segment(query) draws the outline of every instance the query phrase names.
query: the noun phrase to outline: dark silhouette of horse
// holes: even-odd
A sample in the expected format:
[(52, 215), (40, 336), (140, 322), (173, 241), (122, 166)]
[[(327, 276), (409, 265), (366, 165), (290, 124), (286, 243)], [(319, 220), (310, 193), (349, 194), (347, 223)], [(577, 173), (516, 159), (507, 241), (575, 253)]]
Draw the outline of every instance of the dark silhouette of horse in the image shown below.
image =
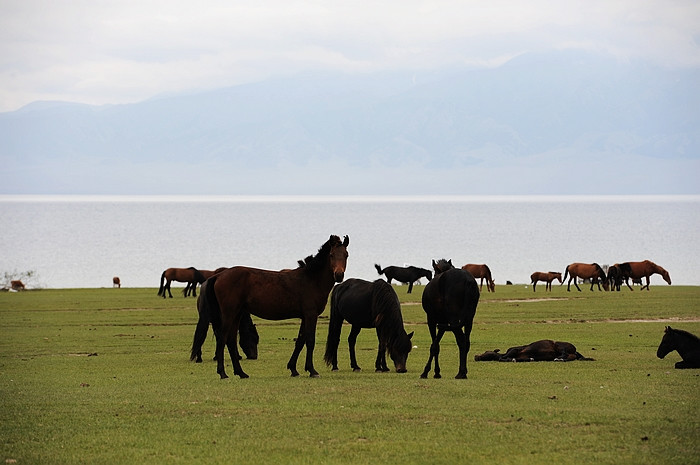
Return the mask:
[(422, 298), (422, 305), (427, 317), (427, 322), (432, 341), (429, 358), (421, 377), (426, 379), (431, 368), (432, 360), (435, 359), (435, 365), (434, 378), (441, 378), (439, 363), (440, 342), (446, 330), (453, 332), (459, 349), (459, 369), (455, 379), (467, 379), (467, 356), (470, 346), (470, 335), (480, 295), (477, 283), (473, 276), (465, 270), (454, 268), (451, 261), (441, 260), (431, 262), (436, 273), (434, 279), (425, 287)]
[(224, 368), (224, 346), (228, 347), (235, 375), (245, 379), (249, 376), (242, 370), (238, 357), (236, 341), (241, 317), (246, 312), (264, 319), (277, 320), (300, 318), (301, 324), (292, 355), (287, 365), (293, 377), (299, 375), (296, 366), (300, 352), (306, 345), (306, 358), (305, 369), (313, 377), (320, 376), (313, 366), (313, 353), (315, 345), (315, 333), (318, 316), (323, 312), (334, 284), (343, 281), (348, 258), (347, 247), (349, 243), (348, 237), (343, 241), (337, 236), (331, 235), (327, 242), (322, 245), (315, 256), (308, 256), (304, 261), (304, 266), (290, 271), (272, 271), (240, 266), (229, 268), (209, 278), (205, 290), (201, 295), (202, 310), (206, 311), (216, 337), (217, 372), (222, 379), (228, 377)]
[(560, 272), (533, 272), (530, 277), (534, 293), (536, 289), (536, 285), (538, 281), (545, 281), (546, 285), (545, 289), (551, 291), (552, 287), (552, 283), (555, 279), (559, 280), (560, 284), (563, 284), (562, 276)]
[(659, 274), (671, 286), (671, 279), (669, 273), (662, 267), (648, 260), (645, 260), (640, 262), (626, 262), (619, 264), (622, 277), (630, 290), (633, 290), (629, 284), (628, 279), (639, 280), (646, 277), (646, 284), (642, 286), (640, 290), (646, 289), (649, 290), (650, 278), (651, 274)]
[(600, 291), (601, 289), (601, 282), (606, 292), (608, 289), (608, 285), (605, 272), (597, 263), (588, 264), (578, 263), (572, 263), (566, 267), (565, 273), (562, 283), (567, 280), (567, 275), (570, 275), (567, 287), (567, 291), (570, 291), (570, 285), (573, 280), (578, 291), (582, 291), (576, 282), (576, 278), (587, 279), (591, 279), (591, 286), (590, 290), (592, 291), (595, 284), (597, 284)]
[(166, 297), (166, 292), (168, 293), (170, 298), (172, 298), (171, 287), (171, 282), (174, 281), (188, 283), (188, 286), (183, 290), (183, 294), (186, 298), (187, 296), (186, 292), (189, 287), (189, 283), (195, 282), (200, 284), (204, 282), (206, 279), (199, 270), (193, 267), (188, 268), (169, 268), (164, 271), (161, 276), (158, 294), (164, 298)]
[(472, 274), (475, 279), (480, 279), (480, 292), (483, 288), (483, 283), (485, 278), (487, 285), (487, 292), (495, 292), (495, 284), (492, 278), (491, 272), (489, 268), (486, 264), (467, 264), (463, 266), (462, 265), (462, 269), (467, 271)]
[(669, 353), (676, 350), (683, 360), (675, 363), (675, 369), (681, 369), (700, 368), (700, 338), (690, 332), (678, 329), (674, 329), (668, 326), (665, 329), (663, 338), (657, 350), (657, 357), (662, 359)]
[(392, 280), (394, 279), (409, 286), (407, 293), (411, 293), (413, 288), (413, 283), (417, 281), (422, 277), (425, 277), (430, 282), (432, 278), (432, 272), (425, 269), (413, 266), (406, 267), (390, 266), (383, 269), (379, 264), (375, 264), (375, 267), (379, 275), (385, 274), (388, 284), (391, 284)]
[(197, 296), (196, 289), (197, 284), (203, 284), (204, 280), (200, 282), (196, 280), (202, 278), (205, 280), (214, 275), (216, 273), (223, 269), (221, 268), (215, 271), (207, 270), (198, 270), (201, 276), (195, 274), (195, 281), (189, 282), (188, 283), (183, 291), (184, 296), (187, 297), (191, 295), (195, 298)]
[(17, 291), (25, 290), (25, 286), (23, 282), (20, 280), (11, 280), (10, 287), (12, 290)]
[[(248, 359), (257, 359), (258, 353), (259, 336), (256, 326), (253, 322), (249, 313), (245, 312), (241, 317), (239, 328), (239, 345)], [(202, 362), (201, 349), (207, 337), (208, 328), (210, 323), (208, 312), (203, 307), (201, 295), (197, 302), (197, 308), (199, 317), (194, 336), (190, 360), (194, 360), (197, 364)], [(202, 285), (202, 294), (207, 284), (207, 280)], [(213, 359), (216, 360), (216, 354)]]
[(610, 291), (618, 291), (619, 293), (622, 283), (622, 273), (619, 264), (615, 264), (608, 267), (607, 274), (607, 280)]
[(113, 287), (120, 288), (121, 286), (120, 278), (116, 276), (114, 277), (113, 278)]
[(334, 288), (331, 295), (330, 321), (324, 359), (327, 365), (332, 366), (333, 372), (338, 370), (337, 355), (343, 321), (347, 321), (352, 325), (348, 339), (351, 368), (355, 371), (362, 370), (357, 363), (355, 352), (356, 339), (362, 328), (375, 328), (379, 344), (375, 366), (377, 372), (389, 372), (386, 361), (386, 353), (388, 352), (398, 373), (405, 373), (407, 357), (412, 348), (411, 339), (413, 332), (408, 335), (404, 329), (400, 303), (397, 295), (392, 286), (381, 279), (371, 282), (359, 279), (349, 279)]
[(500, 354), (500, 349), (496, 349), (492, 351), (487, 351), (479, 355), (475, 355), (475, 361), (525, 362), (536, 361), (571, 361), (578, 360), (593, 361), (594, 359), (585, 357), (579, 353), (574, 345), (568, 342), (548, 340), (540, 340), (527, 345), (512, 347), (507, 350), (505, 354)]

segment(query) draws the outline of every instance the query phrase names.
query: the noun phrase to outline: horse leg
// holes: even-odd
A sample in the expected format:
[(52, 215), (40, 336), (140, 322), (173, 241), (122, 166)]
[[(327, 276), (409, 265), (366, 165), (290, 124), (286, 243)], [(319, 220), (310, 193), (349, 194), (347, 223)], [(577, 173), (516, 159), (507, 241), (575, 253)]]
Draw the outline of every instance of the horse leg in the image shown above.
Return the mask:
[(305, 317), (306, 320), (305, 329), (306, 361), (305, 366), (305, 371), (309, 372), (310, 377), (315, 378), (321, 377), (315, 369), (313, 362), (313, 355), (315, 347), (315, 336), (318, 314), (314, 312)]
[(435, 324), (428, 321), (428, 326), (431, 338), (431, 342), (429, 358), (427, 363), (421, 376), (423, 379), (427, 378), (431, 368), (432, 360), (434, 356), (433, 351), (433, 346), (436, 340), (436, 329)]
[(196, 290), (197, 284), (196, 280), (195, 282), (192, 283), (191, 290), (192, 296), (196, 298), (197, 296)]
[[(165, 287), (168, 293), (170, 298), (172, 298), (173, 297), (171, 291), (171, 280), (168, 280)], [(165, 298), (165, 293), (164, 291), (163, 297)]]
[(640, 290), (643, 290), (645, 287), (648, 291), (649, 290), (650, 278), (650, 276), (646, 276), (646, 285), (641, 287)]
[(293, 352), (288, 363), (287, 367), (291, 372), (291, 376), (294, 377), (299, 376), (299, 373), (296, 368), (297, 364), (298, 357), (301, 351), (305, 344), (305, 333), (304, 328), (305, 324), (304, 319), (302, 319), (298, 335)]
[(426, 378), (430, 370), (433, 357), (435, 360), (435, 365), (434, 378), (437, 379), (441, 378), (439, 363), (440, 341), (444, 333), (444, 329), (438, 329), (437, 334), (435, 334), (435, 327), (429, 327), (431, 333), (432, 343), (430, 349), (430, 354), (428, 362), (420, 378)]
[(234, 371), (234, 375), (238, 375), (242, 379), (249, 378), (249, 376), (243, 371), (241, 366), (240, 361), (242, 357), (239, 355), (237, 342), (238, 328), (239, 324), (237, 322), (231, 332), (227, 341), (227, 345), (228, 349), (232, 362)]
[(569, 283), (571, 283), (572, 278), (575, 285), (575, 286), (580, 293), (581, 291), (581, 290), (577, 283), (577, 278), (574, 276), (573, 275), (570, 279)]
[(385, 343), (383, 343), (379, 333), (379, 329), (377, 329), (378, 347), (377, 357), (375, 363), (375, 372), (388, 372), (390, 371), (386, 363), (386, 347)]
[(228, 378), (227, 374), (225, 373), (224, 360), (224, 355), (225, 338), (217, 331), (214, 332), (216, 339), (216, 345), (215, 358), (217, 362), (217, 372), (222, 380)]
[(466, 379), (467, 377), (466, 359), (467, 351), (466, 344), (465, 335), (461, 327), (454, 330), (453, 331), (459, 350), (459, 369), (455, 379)]
[(409, 282), (408, 286), (408, 290), (407, 292), (409, 295), (412, 291), (413, 287), (413, 282)]
[(358, 336), (361, 330), (361, 327), (356, 325), (352, 325), (350, 333), (348, 337), (348, 341), (350, 360), (350, 364), (353, 371), (358, 372), (362, 370), (357, 363), (355, 349), (357, 336)]

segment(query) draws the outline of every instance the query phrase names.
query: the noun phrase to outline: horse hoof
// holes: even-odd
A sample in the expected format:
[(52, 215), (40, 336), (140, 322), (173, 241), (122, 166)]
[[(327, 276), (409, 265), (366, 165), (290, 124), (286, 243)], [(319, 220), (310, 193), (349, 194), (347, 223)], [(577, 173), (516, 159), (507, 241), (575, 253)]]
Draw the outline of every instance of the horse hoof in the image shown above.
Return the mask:
[(353, 368), (353, 372), (361, 372), (361, 368), (357, 367), (355, 368)]
[(434, 376), (434, 379), (441, 379), (441, 375), (438, 373), (437, 372)]
[(245, 373), (241, 373), (238, 375), (240, 378), (241, 379), (245, 379), (250, 378), (248, 377), (250, 376)]
[(311, 373), (310, 376), (310, 378), (320, 378), (320, 375), (317, 373)]
[(455, 376), (455, 379), (467, 379), (467, 375), (465, 374), (460, 373)]
[(299, 373), (294, 371), (292, 372), (291, 373), (291, 377), (298, 377), (299, 375)]
[(339, 370), (336, 366), (334, 369), (333, 367), (331, 371), (334, 372), (338, 372)]
[(220, 374), (220, 379), (227, 379), (228, 377), (225, 373), (221, 373), (223, 374)]
[(422, 373), (420, 376), (421, 379), (427, 379), (427, 377), (428, 377), (426, 373)]

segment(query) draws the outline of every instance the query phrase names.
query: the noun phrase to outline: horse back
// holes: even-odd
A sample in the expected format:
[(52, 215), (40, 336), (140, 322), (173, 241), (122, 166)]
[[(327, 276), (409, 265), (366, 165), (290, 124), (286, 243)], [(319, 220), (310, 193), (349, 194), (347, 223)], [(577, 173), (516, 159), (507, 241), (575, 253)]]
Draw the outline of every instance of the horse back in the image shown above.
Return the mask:
[(422, 303), (424, 310), (428, 313), (428, 317), (437, 323), (453, 325), (458, 320), (462, 322), (473, 319), (479, 299), (479, 292), (478, 285), (472, 275), (465, 270), (459, 269), (451, 269), (440, 274), (427, 284), (423, 294)]
[[(348, 279), (334, 287), (331, 298), (331, 312), (336, 313), (351, 324), (366, 328), (374, 327), (371, 309), (372, 307), (372, 291), (373, 283), (368, 281), (353, 278)], [(390, 286), (389, 284), (380, 279), (378, 281)]]

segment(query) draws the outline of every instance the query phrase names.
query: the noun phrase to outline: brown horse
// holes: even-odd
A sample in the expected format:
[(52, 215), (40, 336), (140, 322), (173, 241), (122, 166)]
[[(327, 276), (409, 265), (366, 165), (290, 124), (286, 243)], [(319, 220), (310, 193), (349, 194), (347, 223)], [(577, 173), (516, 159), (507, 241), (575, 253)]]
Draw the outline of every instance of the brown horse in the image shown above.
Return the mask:
[(121, 286), (120, 278), (116, 276), (114, 277), (113, 278), (113, 287), (120, 288)]
[[(201, 272), (193, 267), (188, 268), (169, 268), (164, 271), (161, 276), (160, 285), (158, 295), (164, 298), (166, 297), (166, 290), (170, 298), (172, 298), (172, 294), (170, 288), (172, 281), (184, 282), (188, 284), (183, 293), (187, 298), (189, 288), (191, 283), (195, 282), (200, 284), (204, 282), (206, 279)], [(196, 298), (196, 293), (194, 295)]]
[(489, 268), (486, 264), (467, 264), (463, 266), (462, 265), (462, 269), (467, 271), (472, 274), (475, 279), (480, 279), (480, 291), (483, 287), (484, 278), (486, 280), (487, 286), (487, 290), (490, 292), (495, 292), (495, 284), (492, 278), (491, 272)]
[(648, 260), (645, 260), (640, 262), (626, 262), (619, 265), (622, 277), (630, 290), (633, 290), (629, 284), (628, 279), (639, 280), (646, 277), (646, 284), (641, 287), (642, 291), (645, 287), (649, 291), (650, 277), (653, 274), (659, 274), (671, 286), (671, 279), (669, 273), (662, 267)]
[(562, 276), (560, 272), (534, 272), (531, 276), (531, 283), (533, 288), (533, 292), (535, 292), (536, 285), (538, 281), (542, 281), (546, 282), (546, 288), (544, 289), (551, 291), (552, 282), (556, 279), (559, 280), (560, 284), (563, 284)]
[(598, 289), (601, 290), (601, 281), (605, 290), (608, 291), (608, 284), (604, 270), (596, 263), (589, 264), (577, 263), (572, 263), (566, 267), (565, 273), (562, 283), (567, 280), (567, 275), (570, 275), (567, 287), (567, 291), (570, 291), (570, 286), (572, 279), (578, 291), (582, 291), (576, 282), (576, 278), (587, 279), (591, 279), (591, 287), (590, 289), (592, 292), (594, 284), (598, 284)]
[(271, 271), (239, 266), (227, 269), (209, 278), (205, 290), (200, 297), (202, 309), (206, 309), (216, 337), (217, 372), (222, 379), (227, 378), (224, 367), (224, 346), (228, 347), (235, 375), (245, 379), (249, 376), (242, 370), (238, 357), (236, 341), (241, 318), (244, 311), (267, 320), (281, 320), (301, 317), (301, 324), (292, 355), (287, 365), (293, 377), (299, 375), (296, 367), (299, 353), (306, 346), (306, 358), (305, 369), (313, 377), (320, 376), (313, 366), (313, 353), (315, 345), (315, 333), (318, 317), (324, 310), (331, 290), (335, 284), (343, 281), (347, 263), (349, 238), (345, 237), (343, 242), (337, 235), (331, 235), (328, 241), (321, 246), (317, 254), (306, 258), (303, 267), (287, 271)]

